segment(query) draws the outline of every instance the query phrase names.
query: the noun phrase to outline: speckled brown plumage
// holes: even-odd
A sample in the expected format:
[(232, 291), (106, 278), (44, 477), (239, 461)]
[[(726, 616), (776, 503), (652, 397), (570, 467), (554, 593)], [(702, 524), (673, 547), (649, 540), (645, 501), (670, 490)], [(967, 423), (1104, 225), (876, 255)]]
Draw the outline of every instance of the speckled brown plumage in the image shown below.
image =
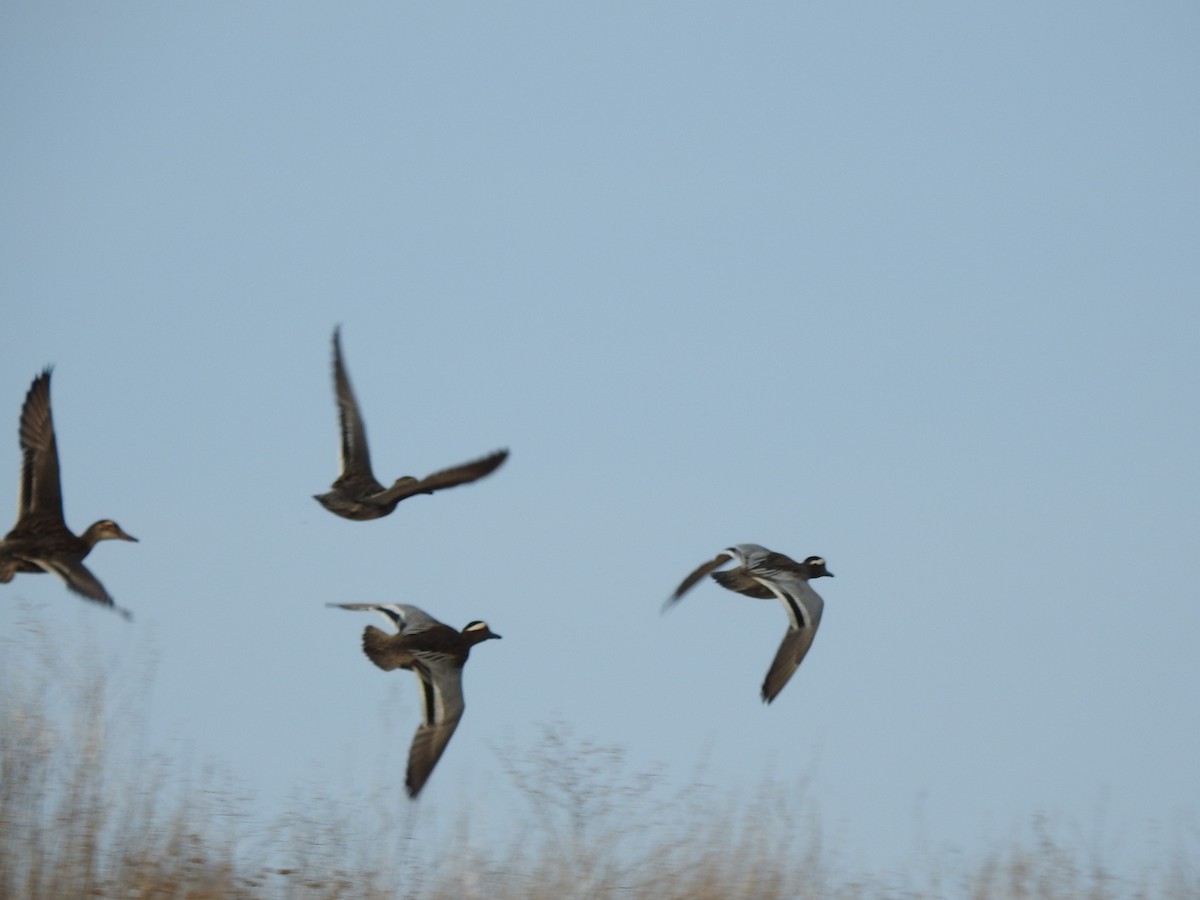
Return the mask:
[(117, 606), (99, 581), (82, 562), (98, 541), (111, 539), (137, 541), (111, 519), (103, 519), (93, 523), (79, 536), (71, 532), (64, 520), (56, 438), (51, 414), (50, 395), (51, 368), (46, 368), (32, 383), (22, 408), (19, 433), (22, 456), (17, 521), (0, 543), (0, 582), (8, 582), (19, 572), (33, 573), (50, 572), (60, 577), (69, 589), (92, 601), (109, 606), (128, 618), (130, 614)]

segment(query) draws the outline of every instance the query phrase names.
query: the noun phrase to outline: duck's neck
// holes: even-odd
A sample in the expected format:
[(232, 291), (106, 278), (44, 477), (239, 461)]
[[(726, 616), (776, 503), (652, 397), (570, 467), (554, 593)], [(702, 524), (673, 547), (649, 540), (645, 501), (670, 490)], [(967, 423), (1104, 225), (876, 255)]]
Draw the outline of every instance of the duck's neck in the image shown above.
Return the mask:
[(92, 547), (98, 542), (112, 536), (105, 533), (104, 523), (99, 521), (92, 524), (80, 535), (80, 539), (90, 547)]

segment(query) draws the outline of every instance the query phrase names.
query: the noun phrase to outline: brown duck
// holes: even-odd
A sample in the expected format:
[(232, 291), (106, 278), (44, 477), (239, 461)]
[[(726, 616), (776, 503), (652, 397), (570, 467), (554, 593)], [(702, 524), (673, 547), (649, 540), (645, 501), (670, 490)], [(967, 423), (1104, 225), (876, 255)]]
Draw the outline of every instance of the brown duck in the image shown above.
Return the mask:
[(419, 494), (426, 494), (478, 480), (498, 468), (508, 456), (508, 450), (501, 450), (469, 463), (441, 470), (420, 479), (412, 476), (401, 476), (388, 489), (376, 480), (371, 467), (364, 423), (344, 365), (340, 344), (340, 329), (335, 329), (333, 336), (333, 368), (341, 437), (341, 473), (328, 492), (314, 496), (326, 509), (344, 518), (355, 520), (369, 520), (389, 515), (403, 499)]
[(63, 513), (58, 456), (50, 402), (51, 370), (48, 366), (31, 384), (22, 409), (19, 434), (22, 459), (17, 522), (0, 543), (0, 582), (10, 582), (17, 572), (49, 572), (60, 577), (69, 589), (92, 601), (111, 607), (129, 619), (130, 614), (116, 605), (103, 586), (82, 562), (98, 541), (110, 539), (137, 541), (111, 519), (98, 520), (77, 537), (66, 525)]

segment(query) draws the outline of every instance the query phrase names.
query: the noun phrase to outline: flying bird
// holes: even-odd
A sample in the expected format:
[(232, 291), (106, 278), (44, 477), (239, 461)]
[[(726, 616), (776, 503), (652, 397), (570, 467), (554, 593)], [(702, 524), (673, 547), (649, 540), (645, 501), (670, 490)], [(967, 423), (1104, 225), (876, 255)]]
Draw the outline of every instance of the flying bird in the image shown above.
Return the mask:
[(481, 621), (470, 621), (460, 632), (438, 621), (419, 608), (405, 604), (331, 604), (327, 606), (351, 610), (374, 611), (397, 628), (397, 634), (389, 634), (369, 624), (364, 631), (362, 643), (364, 654), (382, 670), (409, 669), (417, 676), (424, 718), (414, 735), (409, 754), (406, 775), (406, 787), (409, 797), (416, 798), (444, 751), (462, 716), (465, 708), (462, 690), (462, 673), (471, 648), (482, 641), (502, 638)]
[(423, 478), (402, 475), (387, 489), (376, 480), (371, 468), (364, 424), (343, 361), (340, 343), (340, 328), (335, 328), (333, 336), (333, 374), (338, 407), (341, 439), (341, 474), (333, 483), (329, 492), (314, 496), (326, 509), (344, 518), (355, 520), (370, 520), (391, 514), (400, 501), (417, 494), (427, 494), (480, 479), (498, 468), (508, 456), (508, 450), (500, 450), (474, 461), (435, 472)]
[[(824, 602), (808, 583), (811, 579), (826, 576), (833, 577), (822, 557), (812, 555), (799, 564), (788, 556), (755, 544), (739, 544), (724, 550), (713, 559), (701, 565), (685, 578), (665, 604), (664, 609), (674, 604), (705, 575), (709, 575), (725, 588), (753, 597), (766, 599), (777, 598), (782, 602), (789, 618), (789, 627), (763, 683), (761, 694), (764, 702), (771, 703), (787, 683), (809, 650), (822, 616)], [(739, 563), (734, 569), (716, 571), (723, 565), (731, 561)]]
[(19, 572), (49, 572), (61, 578), (70, 590), (90, 600), (110, 607), (129, 619), (130, 613), (116, 605), (101, 583), (81, 562), (98, 542), (109, 538), (137, 542), (110, 518), (94, 522), (79, 537), (69, 530), (64, 519), (56, 438), (51, 414), (50, 393), (51, 368), (47, 367), (32, 383), (25, 398), (20, 419), (19, 438), (22, 455), (16, 523), (0, 543), (0, 582), (7, 583)]

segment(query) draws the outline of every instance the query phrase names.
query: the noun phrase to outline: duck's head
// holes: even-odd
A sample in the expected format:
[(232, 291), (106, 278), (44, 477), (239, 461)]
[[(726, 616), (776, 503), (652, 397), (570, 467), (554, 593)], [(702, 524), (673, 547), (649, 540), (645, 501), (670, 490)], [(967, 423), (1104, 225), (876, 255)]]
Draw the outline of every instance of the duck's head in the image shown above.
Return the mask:
[(804, 560), (803, 566), (807, 569), (808, 578), (826, 577), (834, 577), (834, 573), (827, 570), (825, 558), (817, 556), (810, 556)]
[(501, 639), (502, 636), (491, 631), (486, 622), (479, 620), (475, 620), (468, 623), (462, 630), (462, 634), (470, 639), (475, 643), (490, 639)]
[(110, 519), (96, 521), (82, 534), (82, 539), (93, 545), (100, 540), (115, 539), (135, 542), (139, 540), (128, 534), (114, 521)]

